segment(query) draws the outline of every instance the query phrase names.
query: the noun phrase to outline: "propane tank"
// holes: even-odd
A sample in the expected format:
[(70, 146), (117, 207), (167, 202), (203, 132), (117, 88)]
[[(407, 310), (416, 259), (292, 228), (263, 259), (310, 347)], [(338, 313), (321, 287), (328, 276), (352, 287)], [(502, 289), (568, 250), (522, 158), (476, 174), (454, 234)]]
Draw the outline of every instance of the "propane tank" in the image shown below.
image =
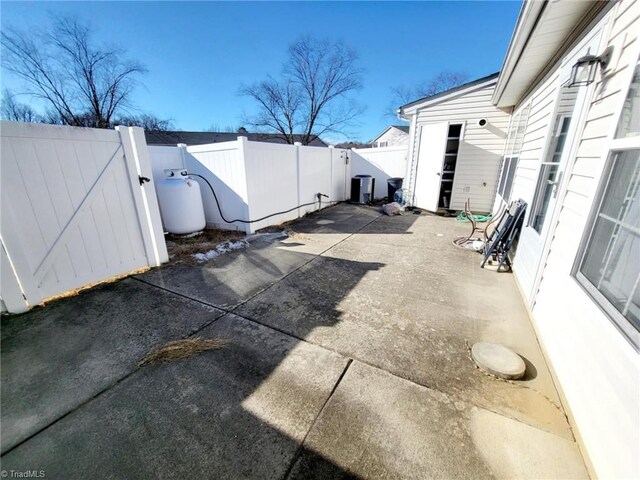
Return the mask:
[(156, 188), (163, 225), (165, 230), (174, 234), (188, 234), (203, 230), (206, 224), (202, 199), (199, 184), (188, 176), (187, 170), (183, 169), (164, 169), (166, 177), (157, 184)]

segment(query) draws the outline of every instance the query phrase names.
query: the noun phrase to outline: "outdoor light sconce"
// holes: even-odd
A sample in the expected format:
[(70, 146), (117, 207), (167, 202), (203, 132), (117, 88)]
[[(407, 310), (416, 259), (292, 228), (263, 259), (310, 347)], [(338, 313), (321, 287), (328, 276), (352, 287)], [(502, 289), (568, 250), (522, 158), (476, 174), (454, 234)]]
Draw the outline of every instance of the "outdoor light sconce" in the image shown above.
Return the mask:
[(597, 71), (597, 67), (600, 66), (602, 70), (605, 70), (610, 60), (613, 48), (610, 46), (599, 56), (588, 54), (579, 58), (572, 68), (571, 75), (568, 83), (568, 87), (588, 85), (592, 83), (595, 79)]

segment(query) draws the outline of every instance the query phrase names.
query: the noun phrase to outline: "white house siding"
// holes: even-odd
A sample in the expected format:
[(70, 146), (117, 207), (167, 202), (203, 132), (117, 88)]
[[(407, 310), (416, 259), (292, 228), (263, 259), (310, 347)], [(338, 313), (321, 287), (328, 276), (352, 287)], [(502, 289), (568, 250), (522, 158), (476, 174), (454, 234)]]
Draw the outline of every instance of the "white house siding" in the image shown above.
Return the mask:
[(386, 147), (399, 146), (408, 145), (409, 141), (409, 134), (395, 127), (390, 127), (386, 132), (376, 139), (374, 143), (377, 148), (381, 147), (386, 141)]
[[(510, 112), (497, 108), (490, 103), (495, 84), (495, 83), (417, 110), (417, 115), (413, 116), (412, 128), (417, 128), (410, 153), (412, 173), (414, 178), (420, 138), (419, 129), (421, 125), (441, 122), (464, 123), (463, 138), (459, 148), (453, 185), (450, 209), (462, 210), (465, 202), (468, 198), (474, 211), (491, 211), (495, 194), (509, 122)], [(478, 126), (478, 121), (484, 117), (488, 123), (484, 127)], [(416, 188), (412, 184), (410, 188)]]
[[(574, 162), (569, 164), (565, 175), (569, 176), (550, 235), (549, 249), (532, 313), (538, 334), (558, 380), (582, 446), (596, 475), (601, 478), (640, 478), (640, 464), (637, 451), (640, 444), (640, 374), (638, 353), (578, 284), (571, 273), (608, 153), (608, 141), (618, 120), (619, 111), (639, 52), (640, 4), (637, 0), (621, 0), (607, 13), (610, 30), (605, 44), (614, 46), (614, 57), (606, 81), (595, 86)], [(554, 72), (534, 91), (532, 113), (525, 139), (525, 149), (517, 173), (513, 194), (531, 200), (546, 132), (551, 124), (552, 101), (555, 97)], [(526, 259), (526, 253), (519, 250), (516, 256), (515, 275), (521, 274), (518, 265), (538, 259)]]

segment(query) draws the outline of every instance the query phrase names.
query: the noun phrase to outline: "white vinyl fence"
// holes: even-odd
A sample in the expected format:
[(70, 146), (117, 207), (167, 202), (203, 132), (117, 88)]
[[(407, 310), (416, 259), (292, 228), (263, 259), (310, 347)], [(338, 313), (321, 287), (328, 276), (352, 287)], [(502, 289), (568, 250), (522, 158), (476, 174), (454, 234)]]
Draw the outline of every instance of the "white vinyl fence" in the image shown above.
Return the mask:
[[(263, 220), (248, 224), (240, 222), (227, 222), (222, 219), (208, 185), (198, 177), (193, 178), (200, 183), (207, 225), (221, 228), (242, 230), (251, 233), (261, 228), (295, 219), (319, 208), (317, 193), (324, 194), (322, 207), (348, 199), (350, 170), (347, 151), (333, 148), (278, 144), (248, 141), (246, 137), (239, 137), (236, 141), (194, 146), (168, 147), (150, 146), (149, 151), (154, 177), (157, 183), (165, 177), (164, 170), (171, 168), (185, 168), (191, 173), (202, 175), (209, 181), (216, 193), (224, 217), (228, 220), (256, 220), (269, 216)], [(276, 212), (287, 212), (273, 216)]]
[(364, 174), (373, 176), (376, 179), (375, 186), (374, 198), (382, 198), (387, 196), (387, 179), (395, 177), (404, 177), (406, 173), (407, 163), (408, 146), (397, 146), (376, 148), (358, 149), (352, 150), (351, 161), (351, 171), (352, 175), (359, 175)]
[(4, 309), (18, 313), (59, 294), (148, 266), (156, 266), (168, 260), (153, 181), (141, 184), (139, 176), (151, 177), (151, 169), (143, 130), (135, 127), (104, 130), (24, 123), (2, 122), (0, 156), (1, 220), (0, 224), (1, 256), (1, 272), (0, 295)]

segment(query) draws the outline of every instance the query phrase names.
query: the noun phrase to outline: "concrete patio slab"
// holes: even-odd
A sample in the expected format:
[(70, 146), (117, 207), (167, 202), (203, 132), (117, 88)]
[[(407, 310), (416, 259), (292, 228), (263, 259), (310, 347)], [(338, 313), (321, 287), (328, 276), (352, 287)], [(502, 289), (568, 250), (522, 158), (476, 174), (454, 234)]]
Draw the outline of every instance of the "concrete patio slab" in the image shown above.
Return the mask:
[(292, 228), (295, 232), (312, 234), (317, 235), (329, 235), (333, 234), (346, 236), (352, 234), (372, 225), (372, 221), (379, 219), (382, 215), (377, 209), (365, 206), (357, 205), (346, 205), (342, 204), (326, 209), (321, 212), (308, 215), (293, 223)]
[[(509, 275), (479, 269), (480, 255), (454, 248), (450, 240), (463, 227), (450, 219), (433, 216), (413, 216), (411, 228), (423, 222), (434, 225), (444, 236), (430, 239), (428, 248), (403, 246), (398, 247), (389, 242), (380, 243), (365, 233), (356, 233), (286, 278), (238, 308), (240, 314), (305, 340), (334, 350), (423, 385), (438, 389), (455, 397), (513, 417), (569, 438), (573, 438), (539, 347), (525, 310)], [(482, 340), (504, 343), (528, 360), (528, 372), (523, 382), (516, 384), (501, 381), (479, 372), (469, 358), (469, 345)], [(407, 225), (404, 217), (382, 217), (374, 223), (385, 222), (389, 229), (402, 232)], [(391, 228), (394, 219), (399, 220), (399, 227)]]
[(275, 239), (269, 236), (257, 238), (251, 242), (251, 248), (241, 250), (229, 253), (197, 266), (187, 265), (173, 265), (158, 269), (154, 269), (137, 276), (140, 280), (223, 309), (232, 309), (313, 259), (317, 255), (334, 246), (380, 217), (380, 213), (371, 208), (356, 206), (327, 208), (321, 215), (316, 214), (305, 217), (298, 221), (293, 228), (295, 235), (289, 238)]
[(293, 461), (301, 443), (347, 365), (344, 357), (228, 314), (201, 333), (203, 337), (221, 337), (229, 340), (227, 347), (181, 361), (144, 367), (88, 404), (81, 407), (3, 457), (3, 470), (43, 469), (48, 478), (82, 479), (91, 478), (163, 478), (276, 479), (282, 477)]
[[(2, 463), (4, 469), (45, 469), (49, 478), (292, 478), (521, 477), (570, 478), (586, 476), (564, 412), (512, 276), (479, 269), (480, 256), (451, 246), (451, 239), (469, 229), (453, 219), (428, 215), (382, 216), (371, 207), (340, 205), (309, 216), (289, 226), (295, 234), (284, 240), (261, 236), (247, 248), (196, 266), (168, 265), (134, 278), (94, 289), (19, 316), (2, 318)], [(469, 358), (469, 346), (478, 340), (506, 344), (525, 359), (528, 369), (522, 381), (506, 382), (480, 372)], [(175, 363), (138, 368), (136, 363), (150, 348), (193, 334), (230, 339), (228, 347)]]
[(185, 265), (171, 265), (158, 269), (154, 269), (137, 276), (142, 281), (214, 306), (230, 310), (314, 258), (311, 254), (276, 248), (279, 242), (268, 239), (253, 241), (250, 248), (231, 252), (197, 266)]
[[(304, 450), (291, 472), (290, 479), (342, 478), (341, 472), (348, 472), (349, 478), (393, 478), (414, 479), (437, 478), (455, 479), (486, 478), (528, 478), (563, 479), (588, 478), (578, 450), (573, 443), (507, 418), (450, 398), (446, 395), (414, 384), (354, 360), (305, 441)], [(541, 440), (533, 445), (527, 440)]]
[(70, 298), (59, 300), (25, 314), (2, 318), (1, 362), (2, 448), (3, 452), (32, 435), (110, 386), (136, 369), (137, 363), (149, 350), (170, 340), (179, 339), (189, 335), (221, 316), (223, 312), (205, 305), (194, 303), (131, 279), (127, 279), (114, 283), (106, 284)]

